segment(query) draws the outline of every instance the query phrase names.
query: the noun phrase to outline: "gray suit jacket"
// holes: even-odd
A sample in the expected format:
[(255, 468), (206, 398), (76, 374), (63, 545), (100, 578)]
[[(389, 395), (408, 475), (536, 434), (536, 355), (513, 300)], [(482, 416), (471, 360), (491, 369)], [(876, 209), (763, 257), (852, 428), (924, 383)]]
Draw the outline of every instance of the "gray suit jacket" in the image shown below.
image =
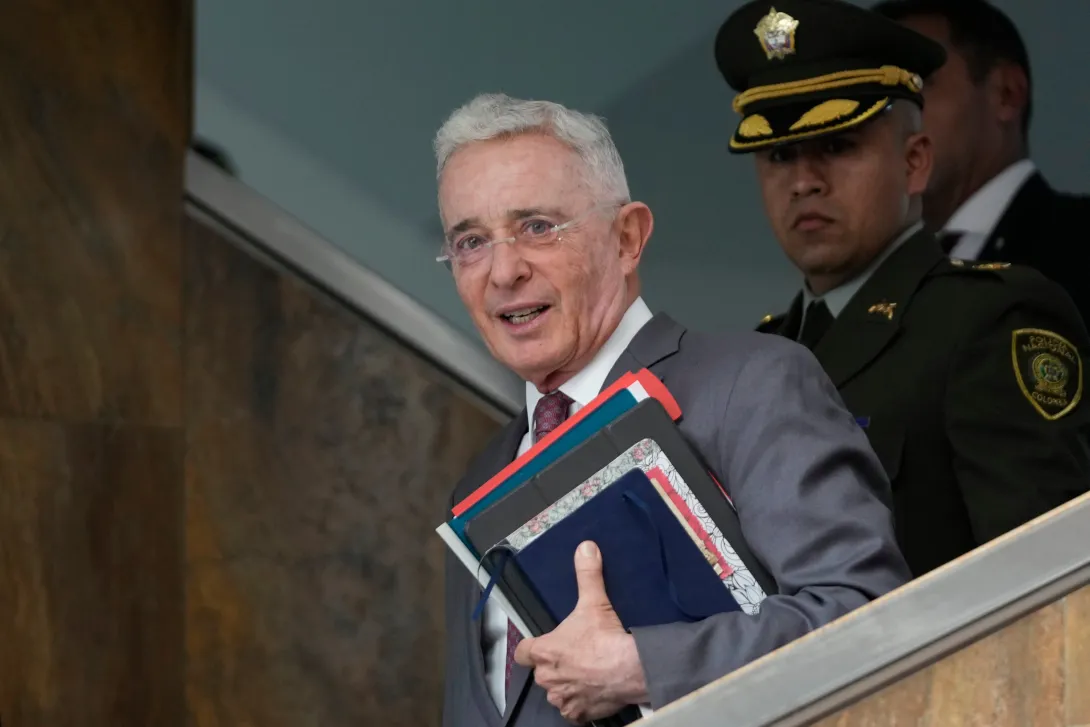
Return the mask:
[[(626, 372), (648, 367), (669, 389), (682, 409), (681, 430), (706, 460), (733, 499), (747, 543), (777, 582), (778, 593), (768, 597), (757, 617), (736, 612), (717, 615), (700, 622), (633, 629), (654, 708), (658, 708), (906, 583), (911, 576), (894, 538), (890, 486), (878, 459), (824, 371), (808, 349), (781, 337), (749, 332), (708, 337), (688, 330), (661, 313), (643, 327), (612, 370), (607, 386)], [(532, 679), (529, 670), (514, 666), (504, 716), (499, 714), (485, 684), (481, 621), (470, 620), (481, 589), (457, 560), (448, 554), (446, 570), (446, 672), (443, 727), (559, 726), (567, 724)], [(470, 468), (453, 493), (452, 503), (460, 500), (513, 460), (528, 424), (525, 411), (503, 429)]]

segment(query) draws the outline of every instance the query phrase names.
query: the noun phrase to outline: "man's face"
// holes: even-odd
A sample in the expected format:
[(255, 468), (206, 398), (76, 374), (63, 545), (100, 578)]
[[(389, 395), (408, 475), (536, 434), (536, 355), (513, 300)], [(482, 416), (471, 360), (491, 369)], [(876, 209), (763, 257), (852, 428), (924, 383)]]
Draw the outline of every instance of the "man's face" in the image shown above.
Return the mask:
[(861, 272), (907, 224), (911, 196), (923, 192), (930, 165), (930, 149), (925, 136), (908, 136), (894, 108), (854, 130), (756, 153), (756, 166), (766, 212), (775, 233), (789, 259), (803, 272), (815, 293), (821, 294)]
[(967, 184), (973, 165), (987, 143), (991, 141), (992, 126), (988, 118), (990, 106), (985, 86), (974, 83), (966, 57), (951, 43), (949, 22), (944, 18), (924, 15), (905, 18), (902, 24), (942, 44), (947, 52), (947, 62), (925, 81), (923, 92), (924, 100), (923, 122), (924, 130), (932, 140), (935, 158), (934, 169), (925, 199), (925, 209), (935, 205), (945, 213), (951, 213), (964, 194), (959, 188)]
[(578, 156), (562, 143), (545, 135), (528, 134), (512, 138), (468, 144), (452, 155), (441, 176), (439, 191), (440, 211), (448, 241), (476, 247), (482, 241), (512, 237), (526, 230), (541, 230), (579, 218), (576, 224), (562, 231), (559, 242), (541, 247), (505, 243), (495, 244), (483, 258), (467, 265), (452, 265), (457, 290), (493, 356), (539, 387), (560, 370), (579, 370), (608, 337), (606, 322), (624, 308), (626, 276), (634, 271), (638, 257), (625, 254), (613, 222), (617, 211), (602, 206), (585, 183), (584, 167)]

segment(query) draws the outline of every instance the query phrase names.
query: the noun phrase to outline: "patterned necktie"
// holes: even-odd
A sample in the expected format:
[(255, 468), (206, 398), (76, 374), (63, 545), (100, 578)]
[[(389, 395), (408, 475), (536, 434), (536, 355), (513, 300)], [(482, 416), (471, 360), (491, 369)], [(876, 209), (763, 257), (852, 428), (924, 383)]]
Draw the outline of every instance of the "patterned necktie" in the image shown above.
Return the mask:
[[(539, 400), (534, 411), (532, 433), (532, 443), (536, 444), (559, 426), (567, 419), (573, 400), (562, 392), (558, 390), (546, 395)], [(514, 661), (514, 652), (522, 637), (518, 630), (511, 621), (508, 621), (506, 662), (505, 673), (505, 694), (509, 686), (510, 678)]]

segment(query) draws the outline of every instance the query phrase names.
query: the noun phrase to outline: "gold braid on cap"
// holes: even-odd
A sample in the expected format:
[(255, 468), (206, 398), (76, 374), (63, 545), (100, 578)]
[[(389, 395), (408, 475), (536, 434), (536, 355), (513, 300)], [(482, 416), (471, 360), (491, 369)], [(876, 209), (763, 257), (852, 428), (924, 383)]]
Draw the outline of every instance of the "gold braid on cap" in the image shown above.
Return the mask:
[(916, 94), (922, 90), (923, 82), (920, 76), (898, 67), (886, 65), (880, 68), (843, 71), (803, 80), (753, 87), (737, 95), (732, 102), (733, 109), (741, 115), (745, 106), (758, 101), (871, 83), (879, 83), (886, 86), (904, 85)]

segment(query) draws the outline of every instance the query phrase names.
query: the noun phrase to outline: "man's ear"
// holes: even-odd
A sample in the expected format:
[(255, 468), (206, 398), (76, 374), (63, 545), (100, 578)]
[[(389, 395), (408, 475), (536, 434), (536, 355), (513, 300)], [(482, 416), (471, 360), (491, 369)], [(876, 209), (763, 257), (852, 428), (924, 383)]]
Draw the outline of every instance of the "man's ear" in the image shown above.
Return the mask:
[(907, 191), (910, 196), (920, 195), (926, 190), (933, 167), (933, 145), (929, 136), (924, 133), (918, 133), (908, 136), (905, 140), (905, 153), (907, 184)]
[(1020, 124), (1030, 100), (1030, 90), (1028, 78), (1023, 68), (1014, 63), (1001, 61), (989, 72), (986, 82), (990, 107), (996, 119), (1003, 123)]
[(626, 275), (630, 274), (635, 271), (642, 257), (643, 252), (653, 230), (653, 216), (648, 206), (641, 202), (631, 202), (622, 207), (615, 220), (615, 227), (618, 233), (619, 243), (619, 252), (622, 262), (622, 266)]

